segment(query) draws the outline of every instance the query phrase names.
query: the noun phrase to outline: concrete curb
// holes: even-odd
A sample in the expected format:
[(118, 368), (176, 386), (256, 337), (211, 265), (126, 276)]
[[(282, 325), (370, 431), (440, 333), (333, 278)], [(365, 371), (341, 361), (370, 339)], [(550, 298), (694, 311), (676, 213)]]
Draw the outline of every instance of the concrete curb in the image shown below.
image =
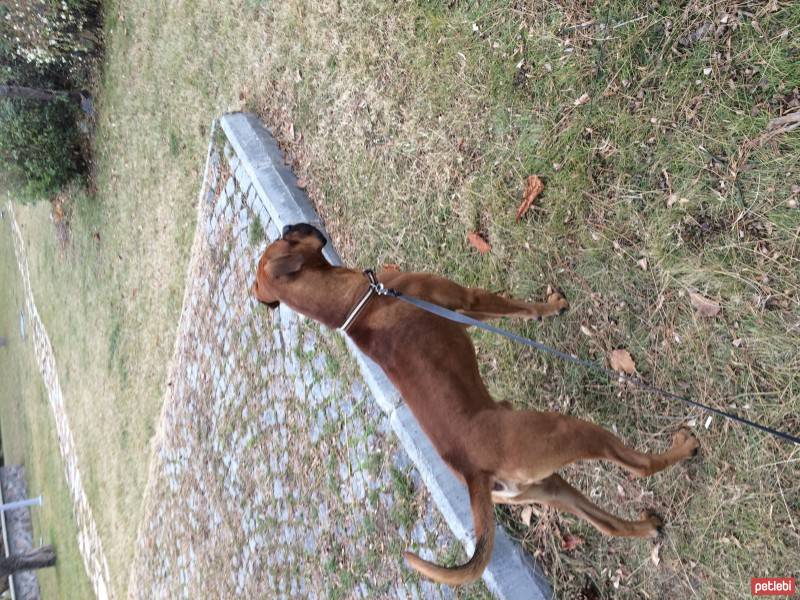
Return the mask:
[[(439, 509), (456, 537), (471, 554), (475, 542), (468, 496), (465, 488), (450, 471), (436, 452), (396, 390), (379, 367), (346, 339), (377, 402), (390, 418), (391, 425), (408, 455), (413, 461)], [(280, 229), (285, 225), (303, 222), (314, 224), (330, 239), (304, 191), (297, 186), (297, 178), (286, 165), (282, 152), (255, 115), (247, 113), (234, 113), (221, 116), (220, 124), (240, 163), (265, 205), (270, 217)], [(505, 600), (536, 600), (553, 598), (552, 591), (541, 571), (528, 555), (498, 526), (492, 559), (483, 576), (485, 583), (496, 597)], [(342, 260), (329, 242), (324, 251), (325, 256), (333, 265), (342, 265)]]

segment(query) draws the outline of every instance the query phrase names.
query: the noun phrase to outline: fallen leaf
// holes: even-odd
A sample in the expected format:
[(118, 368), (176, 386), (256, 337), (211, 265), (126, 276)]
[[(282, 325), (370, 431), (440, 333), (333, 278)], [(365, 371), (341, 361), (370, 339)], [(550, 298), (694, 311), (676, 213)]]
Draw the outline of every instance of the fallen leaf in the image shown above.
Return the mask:
[(667, 202), (667, 207), (670, 208), (677, 203), (677, 204), (681, 205), (685, 205), (689, 203), (689, 199), (684, 197), (680, 197), (675, 193), (669, 195)]
[(52, 211), (55, 223), (60, 223), (64, 217), (64, 213), (63, 202), (60, 198), (58, 198), (52, 202)]
[(535, 200), (541, 193), (544, 187), (540, 178), (535, 175), (531, 175), (526, 180), (522, 203), (518, 207), (516, 215), (516, 222), (519, 222), (522, 217), (530, 208)]
[(589, 102), (590, 101), (590, 97), (588, 93), (584, 93), (578, 98), (574, 101), (574, 106), (581, 106)]
[(593, 337), (593, 333), (590, 328), (584, 325), (581, 325), (580, 328), (581, 332), (588, 337)]
[(648, 269), (648, 262), (646, 258), (643, 258), (639, 260), (638, 259), (637, 263), (640, 268), (645, 271), (649, 270)]
[(709, 299), (696, 292), (690, 292), (689, 295), (690, 301), (697, 314), (703, 317), (715, 317), (720, 312), (721, 308), (720, 304)]
[(583, 542), (583, 539), (577, 536), (575, 536), (568, 534), (562, 538), (561, 546), (564, 551), (570, 551), (574, 549)]
[(612, 351), (609, 356), (609, 362), (612, 369), (617, 372), (623, 372), (626, 374), (631, 375), (635, 373), (635, 364), (628, 350), (618, 349)]
[(533, 508), (530, 506), (526, 506), (521, 513), (521, 519), (524, 524), (529, 527), (530, 525), (533, 512)]
[(622, 569), (617, 569), (614, 575), (610, 577), (614, 589), (619, 589), (620, 583), (624, 576)]
[(485, 239), (482, 235), (476, 232), (468, 232), (467, 238), (470, 244), (480, 253), (485, 254), (491, 251), (491, 246)]
[(777, 296), (769, 296), (763, 303), (764, 307), (768, 310), (779, 310), (788, 308), (788, 303), (783, 299)]
[(659, 554), (661, 545), (662, 544), (658, 543), (653, 546), (650, 555), (651, 560), (655, 566), (658, 566), (660, 562), (660, 558)]

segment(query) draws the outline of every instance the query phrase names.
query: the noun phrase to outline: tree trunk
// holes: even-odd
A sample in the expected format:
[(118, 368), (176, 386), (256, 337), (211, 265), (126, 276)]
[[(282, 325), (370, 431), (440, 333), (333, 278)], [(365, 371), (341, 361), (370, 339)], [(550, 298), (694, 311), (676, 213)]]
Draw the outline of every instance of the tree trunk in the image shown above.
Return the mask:
[(80, 101), (80, 94), (71, 92), (32, 88), (22, 86), (4, 85), (0, 85), (0, 97), (16, 98), (46, 102), (52, 101), (59, 98), (68, 97), (74, 100)]
[(46, 545), (25, 553), (11, 556), (7, 558), (0, 558), (0, 577), (5, 577), (9, 575), (13, 575), (18, 572), (39, 569), (54, 566), (56, 561), (56, 554), (52, 545)]
[(51, 102), (60, 98), (67, 98), (77, 103), (84, 112), (91, 115), (93, 111), (92, 95), (87, 91), (67, 91), (43, 89), (12, 85), (0, 84), (0, 98), (14, 98), (44, 102)]

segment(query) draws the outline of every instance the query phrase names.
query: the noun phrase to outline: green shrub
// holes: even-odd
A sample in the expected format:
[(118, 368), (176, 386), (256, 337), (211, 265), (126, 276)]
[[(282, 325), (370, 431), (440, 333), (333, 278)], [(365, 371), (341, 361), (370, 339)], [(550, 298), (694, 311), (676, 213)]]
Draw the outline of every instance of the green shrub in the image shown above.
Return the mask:
[[(92, 65), (101, 53), (101, 2), (97, 0), (17, 0), (0, 4), (0, 83), (42, 89), (51, 89), (74, 92), (86, 87)], [(45, 103), (29, 100), (0, 98), (0, 167), (13, 182), (17, 192), (28, 198), (52, 195), (68, 182), (84, 172), (88, 162), (80, 151), (88, 148), (79, 131), (77, 123), (82, 116), (77, 104), (67, 98)]]
[(80, 135), (76, 126), (76, 118), (79, 110), (72, 102), (61, 100), (45, 103), (36, 103), (4, 98), (0, 103), (0, 162), (9, 175), (21, 184), (22, 197), (31, 198), (53, 195), (65, 184), (85, 171), (85, 161), (81, 152)]
[(85, 62), (99, 51), (101, 31), (101, 3), (97, 0), (18, 0), (0, 7), (0, 33), (9, 41), (15, 55), (24, 62), (61, 80), (79, 77)]

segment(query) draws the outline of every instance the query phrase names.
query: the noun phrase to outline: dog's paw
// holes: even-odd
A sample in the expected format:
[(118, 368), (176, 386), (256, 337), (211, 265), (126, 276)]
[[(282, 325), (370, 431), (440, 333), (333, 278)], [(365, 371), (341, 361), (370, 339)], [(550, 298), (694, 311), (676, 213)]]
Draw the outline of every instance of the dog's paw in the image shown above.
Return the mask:
[(649, 536), (654, 539), (660, 539), (664, 534), (664, 528), (665, 524), (662, 518), (658, 514), (651, 510), (646, 510), (641, 513), (641, 519), (649, 525), (652, 530)]
[(699, 442), (693, 432), (686, 428), (682, 428), (673, 434), (672, 444), (674, 448), (679, 448), (684, 451), (687, 457), (692, 457), (698, 454), (700, 446)]
[(557, 287), (548, 286), (547, 295), (547, 303), (551, 305), (555, 305), (558, 315), (562, 314), (568, 310), (570, 306), (568, 301), (562, 290)]

